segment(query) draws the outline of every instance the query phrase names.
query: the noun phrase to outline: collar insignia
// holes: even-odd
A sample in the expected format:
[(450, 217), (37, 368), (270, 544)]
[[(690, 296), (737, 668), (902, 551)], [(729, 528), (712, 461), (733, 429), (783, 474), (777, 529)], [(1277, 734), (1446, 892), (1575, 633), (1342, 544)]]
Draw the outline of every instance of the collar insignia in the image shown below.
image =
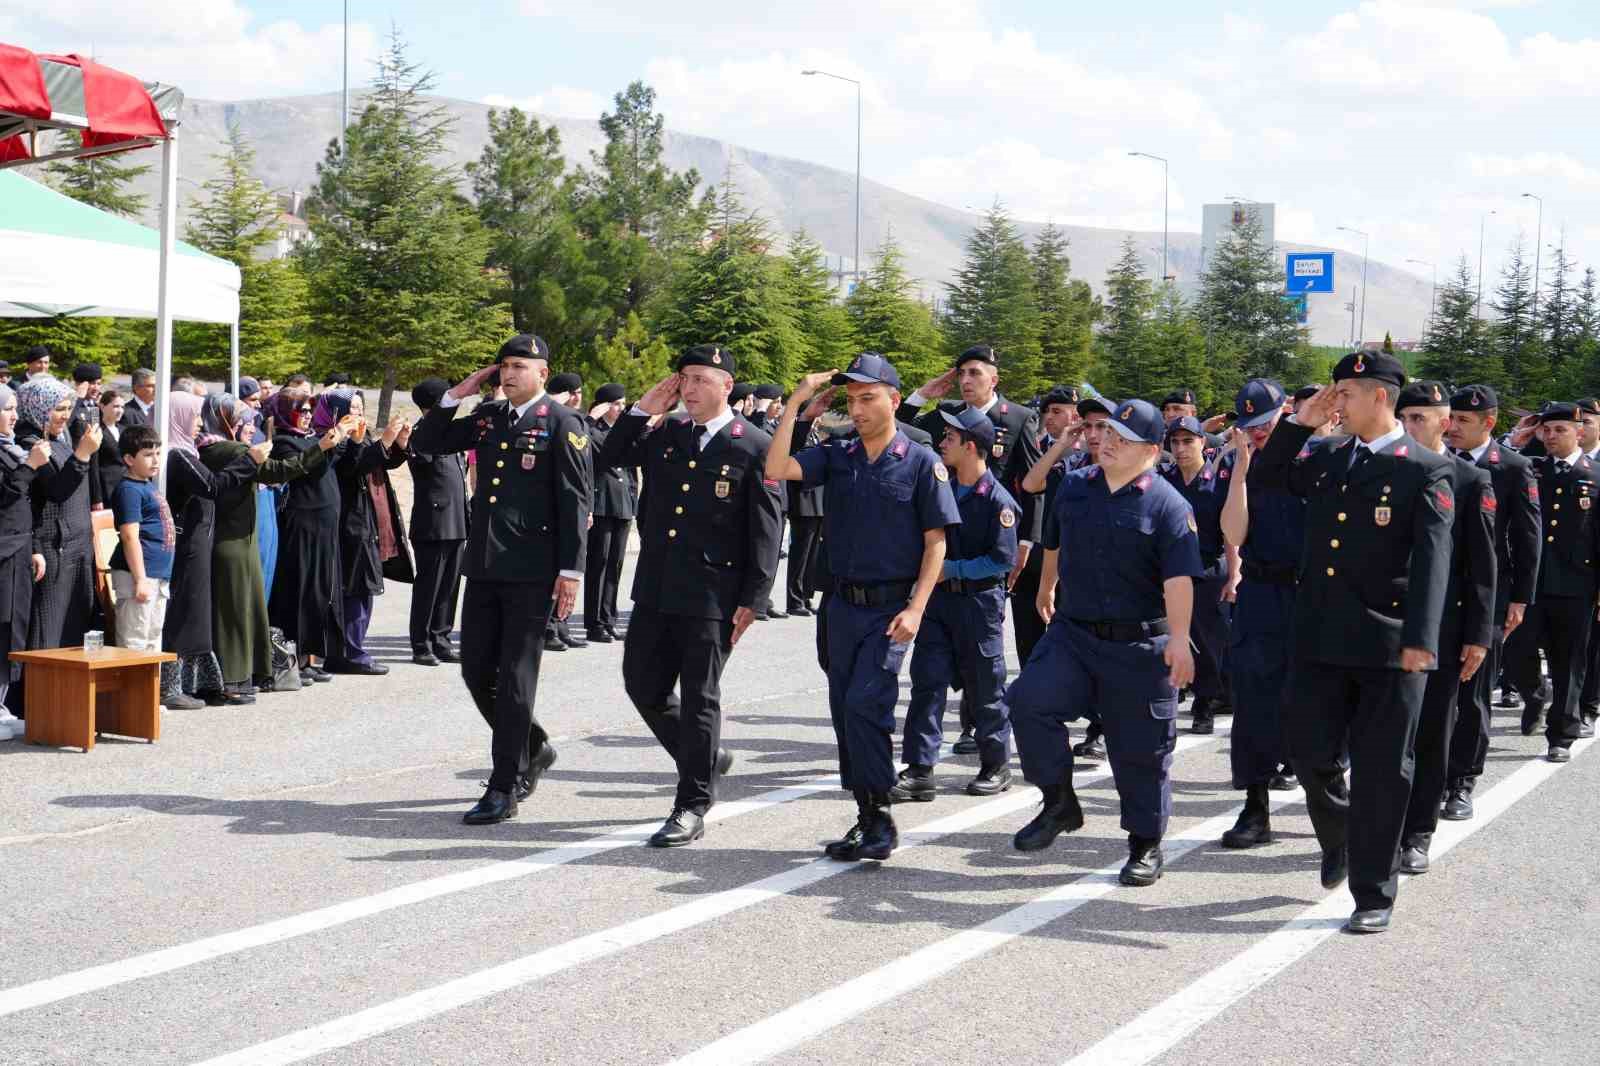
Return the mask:
[(742, 422), (735, 420), (731, 425), (730, 434), (735, 439), (743, 437), (743, 426)]

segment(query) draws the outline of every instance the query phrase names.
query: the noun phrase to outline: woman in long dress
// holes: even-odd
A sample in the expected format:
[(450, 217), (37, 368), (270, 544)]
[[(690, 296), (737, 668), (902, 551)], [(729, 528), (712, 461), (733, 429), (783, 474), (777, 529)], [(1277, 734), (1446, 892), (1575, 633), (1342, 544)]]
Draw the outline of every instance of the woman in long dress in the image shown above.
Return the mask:
[(17, 389), (19, 413), (16, 442), (25, 451), (43, 439), (50, 447), (52, 459), (35, 473), (30, 486), (33, 516), (33, 553), (45, 557), (45, 573), (34, 587), (28, 641), (29, 649), (49, 649), (81, 644), (95, 612), (93, 537), (90, 513), (90, 460), (99, 445), (97, 426), (87, 430), (76, 446), (72, 443), (68, 428), (76, 397), (68, 385), (48, 376), (37, 376)]
[(45, 570), (44, 556), (33, 553), (33, 511), (30, 490), (35, 474), (50, 461), (50, 445), (24, 451), (15, 440), (18, 407), (16, 393), (8, 386), (0, 383), (0, 665), (0, 712), (0, 741), (21, 736), (23, 723), (5, 707), (6, 692), (20, 673), (20, 665), (8, 662), (9, 652), (26, 648), (32, 608), (32, 586)]

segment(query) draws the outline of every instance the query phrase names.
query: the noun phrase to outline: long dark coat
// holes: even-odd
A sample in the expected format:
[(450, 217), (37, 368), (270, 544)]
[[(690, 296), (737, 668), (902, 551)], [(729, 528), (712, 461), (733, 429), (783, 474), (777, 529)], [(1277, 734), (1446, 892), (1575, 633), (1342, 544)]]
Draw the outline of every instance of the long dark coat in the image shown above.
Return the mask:
[(173, 573), (163, 635), (163, 649), (185, 658), (214, 652), (212, 559), (218, 495), (254, 481), (256, 466), (245, 451), (241, 451), (220, 469), (212, 470), (198, 456), (174, 448), (168, 456), (166, 497), (177, 528)]
[[(346, 439), (329, 452), (329, 462), (303, 476), (288, 483), (288, 491), (279, 516), (278, 556), (269, 604), (269, 620), (296, 643), (299, 655), (329, 656), (343, 649), (343, 609), (340, 537), (341, 496), (335, 467), (353, 443)], [(274, 438), (271, 456), (276, 459), (304, 459), (304, 454), (318, 447), (317, 437), (281, 434)]]

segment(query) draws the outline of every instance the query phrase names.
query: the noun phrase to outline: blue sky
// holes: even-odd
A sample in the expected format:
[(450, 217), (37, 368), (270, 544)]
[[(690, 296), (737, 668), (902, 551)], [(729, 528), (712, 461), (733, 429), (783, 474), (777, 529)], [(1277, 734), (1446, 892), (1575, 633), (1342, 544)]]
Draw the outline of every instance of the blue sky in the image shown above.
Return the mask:
[[(1162, 189), (1155, 165), (1126, 155), (1136, 149), (1169, 157), (1172, 229), (1198, 231), (1200, 205), (1235, 194), (1278, 203), (1278, 237), (1358, 249), (1340, 224), (1371, 232), (1373, 257), (1398, 265), (1413, 257), (1449, 265), (1464, 252), (1475, 262), (1479, 221), (1487, 216), (1491, 266), (1520, 231), (1532, 252), (1537, 207), (1520, 193), (1543, 195), (1546, 244), (1564, 228), (1577, 258), (1600, 266), (1600, 5), (1593, 0), (1338, 0), (1307, 3), (841, 0), (765, 4), (717, 0), (681, 5), (613, 0), (433, 0), (351, 0), (353, 82), (366, 79), (376, 42), (396, 23), (447, 95), (576, 116), (596, 115), (634, 77), (656, 85), (669, 126), (847, 169), (855, 164), (851, 87), (798, 75), (812, 65), (864, 81), (866, 176), (953, 206), (985, 206), (997, 195), (1022, 217), (1102, 226), (1160, 229)], [(182, 84), (191, 95), (224, 99), (331, 91), (339, 80), (340, 0), (13, 0), (0, 15), (0, 39), (43, 50), (90, 50), (112, 65)]]

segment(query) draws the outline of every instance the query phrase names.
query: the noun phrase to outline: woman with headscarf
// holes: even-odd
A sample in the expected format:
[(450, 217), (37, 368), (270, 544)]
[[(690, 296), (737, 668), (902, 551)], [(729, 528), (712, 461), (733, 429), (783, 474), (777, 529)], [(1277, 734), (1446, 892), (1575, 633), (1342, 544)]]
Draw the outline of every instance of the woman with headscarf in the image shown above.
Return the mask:
[[(332, 676), (319, 664), (342, 650), (343, 608), (339, 534), (340, 494), (334, 466), (353, 446), (354, 442), (344, 438), (328, 452), (328, 463), (288, 483), (285, 503), (279, 515), (279, 556), (269, 599), (269, 621), (296, 643), (302, 683), (331, 681)], [(315, 404), (300, 392), (285, 390), (273, 395), (270, 408), (275, 427), (270, 456), (282, 460), (304, 459), (328, 430), (342, 424), (349, 432), (355, 420), (343, 421), (320, 398)]]
[(224, 695), (230, 703), (252, 703), (258, 686), (271, 677), (271, 651), (266, 593), (257, 542), (257, 507), (270, 504), (274, 497), (257, 491), (266, 485), (289, 482), (321, 469), (330, 450), (343, 439), (343, 430), (335, 425), (318, 442), (318, 447), (289, 458), (267, 459), (271, 445), (264, 440), (252, 446), (242, 442), (255, 426), (249, 408), (224, 392), (206, 396), (201, 417), (203, 434), (199, 449), (200, 460), (214, 475), (250, 463), (250, 478), (217, 494), (214, 543), (212, 551), (213, 639), (224, 680)]
[(28, 451), (19, 446), (14, 435), (19, 414), (16, 393), (8, 386), (0, 383), (0, 741), (21, 736), (23, 724), (4, 705), (6, 693), (21, 667), (8, 661), (9, 652), (26, 649), (32, 602), (32, 585), (44, 573), (45, 557), (33, 553), (33, 511), (30, 490), (35, 474), (50, 462), (52, 451), (48, 442), (40, 442)]
[(29, 380), (16, 391), (19, 414), (15, 443), (25, 451), (44, 440), (51, 450), (51, 460), (34, 474), (30, 488), (33, 516), (33, 553), (45, 557), (45, 573), (33, 590), (28, 642), (29, 649), (50, 649), (80, 644), (93, 618), (95, 570), (90, 505), (90, 461), (102, 441), (99, 425), (89, 425), (74, 447), (67, 430), (76, 399), (70, 387), (46, 374)]
[[(330, 654), (327, 668), (335, 673), (386, 675), (387, 667), (374, 661), (364, 647), (374, 598), (384, 590), (384, 559), (396, 557), (403, 548), (403, 532), (398, 529), (386, 470), (403, 465), (409, 428), (396, 416), (377, 439), (371, 439), (364, 415), (364, 396), (357, 390), (337, 387), (319, 397), (319, 409), (312, 424), (315, 429), (347, 416), (358, 418), (350, 444), (334, 464), (340, 492), (339, 532), (342, 593), (341, 641)], [(381, 497), (381, 514), (376, 497)]]
[(193, 394), (175, 391), (168, 396), (169, 413), (166, 497), (178, 529), (168, 609), (163, 634), (163, 649), (179, 656), (176, 663), (163, 664), (162, 703), (172, 710), (227, 703), (222, 672), (215, 654), (213, 627), (212, 560), (217, 495), (252, 481), (257, 465), (248, 451), (223, 469), (212, 472), (200, 459), (199, 446), (211, 441), (201, 433), (202, 398)]

